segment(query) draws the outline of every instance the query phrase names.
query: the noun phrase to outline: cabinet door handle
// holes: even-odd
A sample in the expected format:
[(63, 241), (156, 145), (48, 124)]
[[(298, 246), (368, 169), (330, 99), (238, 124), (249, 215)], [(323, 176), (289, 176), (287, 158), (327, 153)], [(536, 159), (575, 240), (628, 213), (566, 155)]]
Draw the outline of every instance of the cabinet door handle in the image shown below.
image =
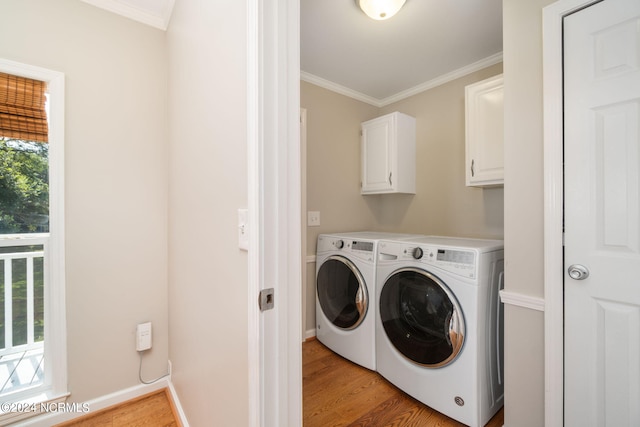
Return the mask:
[(392, 172), (390, 172), (389, 175), (389, 184), (392, 185), (393, 185), (392, 182)]
[(471, 174), (473, 178), (474, 176), (474, 159), (472, 159), (471, 166)]

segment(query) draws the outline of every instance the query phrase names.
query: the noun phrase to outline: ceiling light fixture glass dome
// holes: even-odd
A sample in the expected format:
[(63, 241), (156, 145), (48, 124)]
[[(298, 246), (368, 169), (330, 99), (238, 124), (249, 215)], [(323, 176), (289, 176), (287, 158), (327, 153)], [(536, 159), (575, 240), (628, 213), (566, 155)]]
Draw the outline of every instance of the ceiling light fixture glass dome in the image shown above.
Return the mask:
[(388, 19), (395, 15), (402, 7), (405, 4), (406, 0), (356, 0), (359, 6), (364, 12), (366, 14), (373, 19), (378, 20), (383, 20)]

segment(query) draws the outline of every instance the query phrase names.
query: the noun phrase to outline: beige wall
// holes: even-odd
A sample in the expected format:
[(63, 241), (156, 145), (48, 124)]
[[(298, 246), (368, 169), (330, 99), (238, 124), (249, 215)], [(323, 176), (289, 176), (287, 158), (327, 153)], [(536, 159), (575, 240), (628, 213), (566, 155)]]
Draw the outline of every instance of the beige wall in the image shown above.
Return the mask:
[(0, 57), (65, 73), (65, 125), (66, 293), (68, 348), (68, 383), (72, 401), (81, 402), (139, 384), (138, 379), (138, 354), (135, 350), (135, 329), (138, 322), (153, 321), (153, 349), (145, 356), (144, 371), (148, 379), (166, 372), (168, 353), (167, 278), (167, 134), (166, 89), (167, 81), (164, 33), (75, 0), (3, 0), (0, 9)]
[[(502, 239), (503, 235), (503, 188), (471, 188), (465, 186), (465, 110), (464, 89), (467, 85), (501, 73), (503, 64), (497, 64), (385, 107), (379, 108), (301, 81), (301, 106), (307, 109), (307, 209), (321, 211), (321, 227), (307, 227), (307, 254), (314, 254), (318, 234), (330, 232), (368, 230)], [(361, 196), (360, 191), (360, 122), (394, 111), (399, 111), (416, 117), (416, 195), (375, 195)], [(305, 314), (303, 329), (309, 333), (315, 328), (315, 263), (307, 263)]]
[(170, 355), (174, 368), (172, 379), (191, 426), (242, 426), (248, 424), (248, 365), (247, 256), (237, 246), (237, 209), (247, 207), (246, 94), (246, 4), (236, 0), (203, 1), (199, 0), (181, 0), (176, 2), (173, 16), (167, 35), (169, 53), (171, 142), (170, 147), (170, 236), (169, 240), (170, 276), (169, 308), (170, 326)]
[[(505, 250), (507, 257), (505, 268), (505, 286), (508, 291), (536, 297), (544, 297), (543, 266), (543, 157), (542, 8), (552, 0), (505, 0), (503, 4), (504, 38), (505, 140)], [(534, 427), (544, 425), (544, 316), (542, 312), (512, 306), (505, 309), (505, 426)]]
[(307, 211), (321, 211), (321, 226), (308, 227), (307, 238), (307, 254), (315, 254), (317, 234), (341, 231), (358, 231), (376, 228), (375, 219), (364, 197), (360, 196), (360, 123), (378, 115), (379, 109), (373, 106), (302, 81), (301, 86), (301, 107), (307, 109)]
[(364, 197), (374, 216), (376, 230), (451, 236), (501, 239), (503, 235), (503, 187), (491, 188), (465, 187), (465, 86), (501, 73), (503, 64), (497, 64), (447, 83), (380, 109), (379, 114), (400, 111), (416, 118), (416, 194), (412, 196), (400, 195)]

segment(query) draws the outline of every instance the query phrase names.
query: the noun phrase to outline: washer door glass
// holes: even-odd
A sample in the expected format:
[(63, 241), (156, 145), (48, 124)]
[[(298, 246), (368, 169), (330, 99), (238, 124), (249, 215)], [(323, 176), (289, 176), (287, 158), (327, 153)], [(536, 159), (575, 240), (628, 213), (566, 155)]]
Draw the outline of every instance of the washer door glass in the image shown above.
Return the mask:
[(355, 265), (348, 259), (338, 256), (330, 256), (319, 268), (317, 276), (317, 297), (322, 310), (326, 318), (336, 326), (343, 329), (354, 329), (360, 324), (366, 315), (368, 296), (363, 277)]
[(452, 362), (461, 351), (464, 340), (464, 321), (460, 307), (455, 297), (443, 282), (435, 276), (425, 271), (416, 269), (402, 269), (390, 276), (384, 284), (380, 298), (380, 313), (381, 321), (387, 336), (395, 348), (411, 361), (426, 367), (442, 367)]

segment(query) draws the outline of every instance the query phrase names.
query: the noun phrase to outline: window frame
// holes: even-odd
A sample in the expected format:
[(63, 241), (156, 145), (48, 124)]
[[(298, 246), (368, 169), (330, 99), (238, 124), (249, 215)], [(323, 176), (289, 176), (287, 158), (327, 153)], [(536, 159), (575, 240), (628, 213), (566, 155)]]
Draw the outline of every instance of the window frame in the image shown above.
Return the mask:
[[(46, 82), (49, 101), (49, 237), (45, 247), (45, 272), (46, 276), (45, 297), (45, 338), (44, 343), (45, 365), (45, 381), (41, 386), (13, 394), (8, 400), (15, 402), (23, 401), (36, 402), (59, 401), (69, 396), (67, 388), (67, 351), (66, 328), (65, 283), (64, 178), (64, 147), (65, 79), (64, 73), (0, 58), (0, 71), (2, 72)], [(14, 420), (21, 414), (0, 412), (0, 424), (9, 419)], [(28, 239), (28, 235), (12, 235), (17, 238)]]

